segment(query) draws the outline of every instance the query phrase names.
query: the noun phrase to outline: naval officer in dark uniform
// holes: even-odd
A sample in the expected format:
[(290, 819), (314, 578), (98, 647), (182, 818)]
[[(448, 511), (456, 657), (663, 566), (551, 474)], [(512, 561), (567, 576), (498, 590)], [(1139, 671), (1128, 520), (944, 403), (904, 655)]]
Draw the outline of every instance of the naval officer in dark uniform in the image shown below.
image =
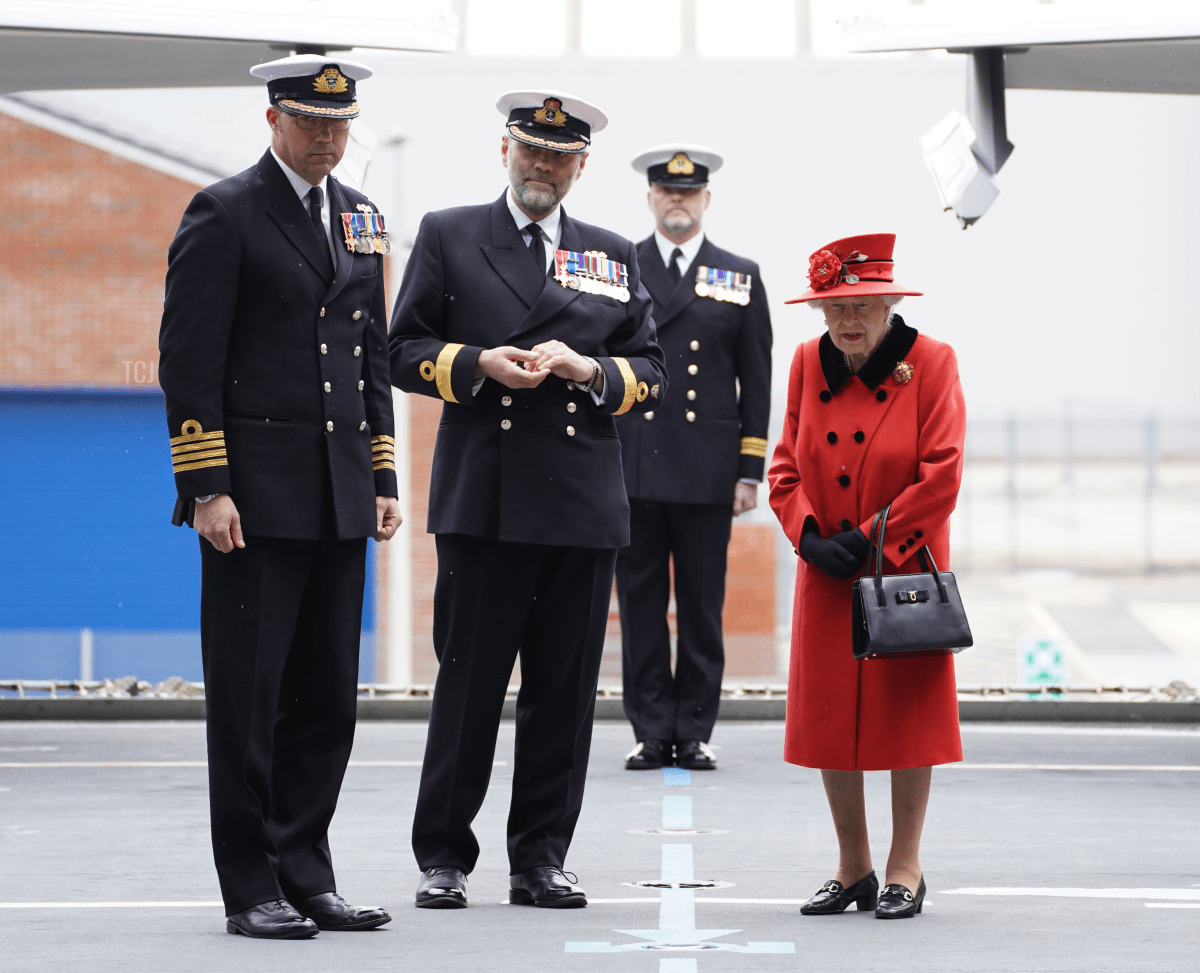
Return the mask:
[[(648, 203), (656, 221), (655, 233), (637, 246), (643, 282), (653, 298), (659, 340), (674, 382), (671, 401), (642, 415), (617, 421), (631, 511), (630, 544), (619, 553), (616, 574), (622, 628), (624, 707), (638, 742), (626, 759), (627, 769), (650, 769), (673, 763), (692, 770), (715, 770), (716, 759), (707, 744), (717, 716), (724, 661), (722, 623), (727, 551), (733, 517), (755, 507), (764, 469), (769, 417), (772, 333), (766, 297), (757, 264), (713, 245), (703, 234), (702, 219), (710, 201), (709, 176), (723, 164), (720, 155), (700, 146), (673, 144), (649, 150), (633, 160), (633, 167), (649, 179)], [(677, 629), (677, 660), (673, 674), (667, 612), (670, 590), (669, 561), (673, 562)]]
[(385, 910), (351, 906), (337, 894), (327, 834), (353, 742), (367, 537), (388, 540), (399, 526), (381, 253), (388, 247), (383, 221), (367, 198), (329, 175), (345, 151), (351, 120), (359, 114), (355, 84), (372, 73), (365, 64), (305, 54), (260, 65), (250, 72), (267, 81), (271, 146), (254, 167), (201, 191), (191, 200), (171, 247), (160, 336), (160, 380), (164, 391), (178, 499), (174, 521), (198, 530), (202, 569), (201, 634), (205, 681), (212, 842), (229, 932), (264, 938), (308, 938), (321, 930), (366, 930), (390, 921)]
[(582, 802), (598, 676), (617, 549), (628, 544), (628, 509), (614, 416), (642, 414), (662, 404), (668, 378), (631, 241), (569, 217), (559, 204), (584, 170), (590, 140), (608, 121), (598, 108), (560, 92), (513, 92), (496, 104), (507, 120), (499, 151), (510, 187), (492, 203), (427, 213), (421, 224), (395, 306), (390, 337), (392, 380), (401, 389), (444, 401), (433, 461), (428, 521), (438, 552), (433, 637), (439, 664), (413, 830), (413, 848), (423, 874), (415, 901), (419, 907), (464, 907), (466, 875), (475, 867), (480, 848), (470, 826), (486, 795), (505, 691), (518, 651), (521, 665), (512, 798), (507, 828), (511, 902), (546, 907), (585, 906), (585, 893), (562, 870)]

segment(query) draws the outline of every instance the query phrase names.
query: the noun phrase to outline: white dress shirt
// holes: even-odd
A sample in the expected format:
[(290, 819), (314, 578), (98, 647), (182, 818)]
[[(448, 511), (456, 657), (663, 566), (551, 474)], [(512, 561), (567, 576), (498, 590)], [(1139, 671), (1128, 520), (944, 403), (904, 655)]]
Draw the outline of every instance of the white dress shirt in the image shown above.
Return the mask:
[(528, 227), (535, 221), (546, 236), (544, 245), (546, 260), (544, 271), (548, 272), (553, 262), (555, 252), (561, 245), (561, 207), (556, 206), (552, 212), (538, 221), (533, 220), (520, 209), (510, 188), (506, 196), (506, 202), (520, 233), (523, 242), (527, 248), (532, 240)]
[(671, 241), (656, 229), (655, 234), (655, 240), (665, 267), (669, 268), (671, 255), (677, 247), (682, 253), (682, 257), (677, 258), (677, 262), (681, 276), (685, 274), (695, 258), (705, 238), (703, 231), (699, 232), (685, 243), (677, 244)]
[[(273, 156), (302, 202), (307, 213), (308, 210), (308, 193), (315, 187), (289, 167), (271, 147), (271, 152)], [(321, 217), (329, 250), (336, 266), (336, 256), (330, 222), (331, 217), (327, 175), (318, 185), (321, 190), (322, 199), (321, 208)]]

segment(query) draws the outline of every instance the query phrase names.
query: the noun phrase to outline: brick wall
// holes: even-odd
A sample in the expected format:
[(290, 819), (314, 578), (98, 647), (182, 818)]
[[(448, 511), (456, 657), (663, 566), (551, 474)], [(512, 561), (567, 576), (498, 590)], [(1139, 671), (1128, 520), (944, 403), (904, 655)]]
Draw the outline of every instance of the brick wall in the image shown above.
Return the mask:
[(167, 250), (186, 205), (198, 187), (0, 113), (0, 233), (0, 375), (0, 386), (90, 386), (157, 385), (157, 334), (162, 308)]

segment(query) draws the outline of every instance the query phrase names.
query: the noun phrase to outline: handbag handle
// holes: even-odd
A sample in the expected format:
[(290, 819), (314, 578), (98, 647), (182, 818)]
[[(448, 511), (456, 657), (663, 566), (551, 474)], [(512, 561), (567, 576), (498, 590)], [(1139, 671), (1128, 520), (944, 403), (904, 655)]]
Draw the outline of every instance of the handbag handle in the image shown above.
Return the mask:
[[(874, 548), (875, 561), (874, 568), (874, 583), (878, 607), (883, 608), (887, 607), (882, 582), (884, 556), (883, 549), (886, 525), (891, 505), (890, 503), (876, 514), (872, 523), (870, 540)], [(931, 574), (938, 592), (940, 602), (945, 605), (949, 600), (947, 590), (927, 545), (923, 545), (917, 552), (917, 557), (922, 570)], [(876, 541), (876, 528), (878, 524), (878, 538)]]

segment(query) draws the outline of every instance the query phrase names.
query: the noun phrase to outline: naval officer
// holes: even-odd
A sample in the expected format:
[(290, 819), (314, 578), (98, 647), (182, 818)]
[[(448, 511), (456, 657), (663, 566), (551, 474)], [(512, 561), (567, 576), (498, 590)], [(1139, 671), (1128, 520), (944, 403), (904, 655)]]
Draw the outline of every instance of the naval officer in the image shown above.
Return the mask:
[[(764, 471), (769, 416), (772, 333), (766, 297), (757, 264), (714, 245), (704, 234), (702, 220), (710, 202), (709, 177), (723, 165), (719, 154), (699, 146), (673, 143), (643, 152), (631, 164), (649, 180), (648, 202), (657, 227), (637, 248), (643, 282), (653, 298), (659, 340), (675, 383), (671, 401), (639, 416), (619, 419), (625, 479), (631, 506), (630, 544), (619, 553), (616, 574), (622, 631), (624, 706), (638, 743), (626, 759), (627, 769), (654, 769), (670, 763), (693, 770), (715, 770), (716, 759), (708, 743), (717, 715), (724, 662), (722, 623), (727, 551), (732, 517), (754, 508)], [(668, 562), (673, 562), (677, 629), (677, 661), (673, 674), (667, 614), (670, 582)]]
[(428, 523), (438, 554), (433, 631), (438, 672), (413, 829), (413, 848), (422, 873), (415, 901), (419, 907), (465, 907), (465, 882), (480, 852), (471, 824), (486, 795), (505, 692), (518, 652), (521, 666), (512, 793), (507, 832), (512, 903), (561, 908), (586, 905), (585, 893), (562, 869), (582, 803), (596, 690), (617, 549), (628, 544), (628, 510), (614, 417), (643, 414), (663, 403), (667, 377), (633, 243), (609, 231), (572, 219), (559, 204), (585, 169), (591, 137), (608, 122), (599, 108), (560, 92), (511, 92), (496, 103), (506, 120), (499, 154), (509, 185), (495, 202), (428, 213), (421, 224), (394, 309), (390, 341), (393, 382), (400, 388), (444, 401), (431, 475)]
[(229, 932), (264, 938), (308, 938), (323, 930), (362, 930), (390, 921), (383, 909), (353, 907), (337, 894), (327, 834), (353, 742), (367, 538), (387, 541), (399, 526), (381, 253), (388, 247), (383, 221), (368, 198), (330, 175), (344, 153), (352, 119), (357, 117), (356, 84), (373, 73), (363, 63), (301, 54), (257, 66), (250, 73), (267, 81), (271, 146), (254, 166), (195, 195), (170, 246), (159, 360), (177, 490), (175, 522), (198, 530), (202, 570), (201, 635), (205, 682), (212, 842)]

